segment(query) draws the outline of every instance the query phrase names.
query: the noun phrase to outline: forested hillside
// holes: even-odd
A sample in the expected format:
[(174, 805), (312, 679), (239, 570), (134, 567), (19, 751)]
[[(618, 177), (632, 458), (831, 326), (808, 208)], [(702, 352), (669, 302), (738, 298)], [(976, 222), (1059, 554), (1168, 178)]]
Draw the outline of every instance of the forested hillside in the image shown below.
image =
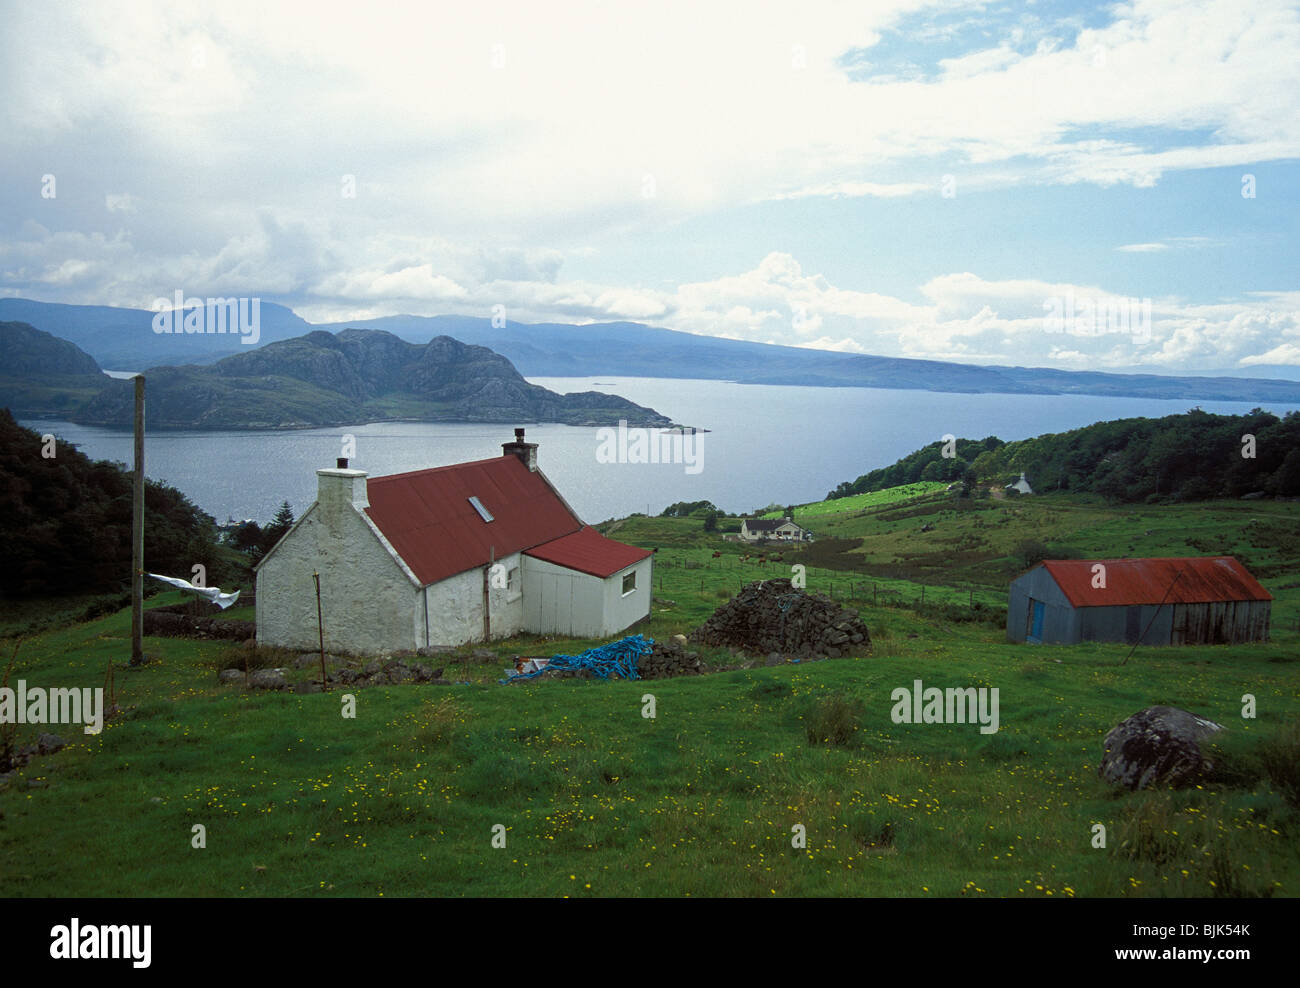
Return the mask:
[[(0, 596), (17, 597), (71, 593), (106, 593), (129, 589), (131, 571), (132, 475), (119, 464), (91, 460), (74, 447), (60, 442), (52, 446), (53, 457), (42, 454), (49, 447), (36, 432), (19, 426), (8, 409), (0, 408), (0, 557)], [(173, 488), (147, 480), (145, 495), (145, 569), (189, 578), (196, 562), (206, 566), (210, 582), (216, 582), (220, 568), (214, 520)]]
[(1217, 415), (1195, 410), (1158, 419), (1137, 418), (1103, 422), (1072, 431), (1007, 443), (993, 436), (978, 441), (959, 439), (952, 443), (935, 442), (888, 466), (840, 484), (826, 496), (831, 499), (922, 481), (963, 482), (971, 487), (1009, 483), (1023, 472), (1036, 492), (1069, 491), (1097, 494), (1114, 503), (1237, 497), (1258, 492), (1268, 495), (1300, 496), (1300, 413), (1292, 412), (1282, 418), (1257, 408), (1242, 416)]

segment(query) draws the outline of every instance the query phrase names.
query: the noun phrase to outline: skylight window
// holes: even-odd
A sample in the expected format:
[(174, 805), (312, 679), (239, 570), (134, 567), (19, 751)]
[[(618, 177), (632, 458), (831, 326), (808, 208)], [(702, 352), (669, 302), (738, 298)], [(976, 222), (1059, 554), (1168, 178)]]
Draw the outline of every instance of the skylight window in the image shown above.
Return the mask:
[(494, 518), (481, 502), (477, 496), (471, 496), (467, 499), (477, 512), (484, 522), (488, 523), (492, 522)]

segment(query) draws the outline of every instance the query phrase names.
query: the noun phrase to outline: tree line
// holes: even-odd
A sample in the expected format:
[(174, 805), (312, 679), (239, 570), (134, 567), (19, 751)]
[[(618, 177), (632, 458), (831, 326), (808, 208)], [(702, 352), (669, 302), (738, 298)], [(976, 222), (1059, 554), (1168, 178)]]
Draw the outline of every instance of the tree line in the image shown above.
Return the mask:
[[(0, 408), (0, 559), (0, 596), (23, 598), (77, 594), (109, 594), (129, 591), (132, 567), (133, 474), (124, 464), (90, 459), (72, 444), (51, 440), (19, 425), (7, 408)], [(258, 559), (293, 522), (287, 503), (266, 529), (252, 523), (230, 540), (243, 556), (222, 548), (215, 520), (175, 487), (145, 479), (144, 562), (146, 571), (192, 579), (195, 564), (203, 565), (208, 585), (248, 583), (248, 561)], [(153, 589), (146, 579), (146, 593)]]
[(994, 436), (979, 440), (935, 441), (892, 464), (840, 484), (826, 495), (828, 500), (921, 481), (962, 482), (964, 490), (1010, 483), (1023, 471), (1036, 493), (1063, 491), (1093, 493), (1115, 503), (1203, 500), (1257, 494), (1300, 497), (1300, 413), (1288, 412), (1283, 418), (1257, 408), (1239, 416), (1211, 414), (1198, 409), (1157, 419), (1134, 418), (1098, 423), (1071, 431), (1006, 443)]

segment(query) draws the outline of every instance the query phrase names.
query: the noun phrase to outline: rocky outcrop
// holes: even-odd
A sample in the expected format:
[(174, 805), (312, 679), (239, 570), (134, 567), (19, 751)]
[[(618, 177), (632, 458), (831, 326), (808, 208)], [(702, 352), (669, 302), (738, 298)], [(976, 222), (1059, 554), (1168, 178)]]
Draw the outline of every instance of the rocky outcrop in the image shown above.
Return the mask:
[[(412, 344), (383, 331), (347, 329), (335, 335), (321, 330), (235, 354), (208, 366), (155, 367), (148, 370), (147, 424), (150, 428), (247, 429), (331, 426), (358, 422), (392, 420), (501, 423), (554, 422), (573, 425), (614, 425), (621, 419), (636, 427), (667, 427), (670, 419), (620, 397), (594, 392), (563, 396), (527, 382), (505, 356), (442, 335), (425, 344)], [(109, 382), (73, 419), (84, 424), (130, 425), (134, 393), (127, 382)]]
[(1179, 786), (1207, 773), (1214, 767), (1201, 750), (1201, 742), (1222, 730), (1221, 725), (1181, 709), (1165, 706), (1152, 706), (1130, 716), (1108, 732), (1103, 743), (1104, 752), (1098, 772), (1106, 782), (1132, 790), (1143, 789), (1158, 785)]

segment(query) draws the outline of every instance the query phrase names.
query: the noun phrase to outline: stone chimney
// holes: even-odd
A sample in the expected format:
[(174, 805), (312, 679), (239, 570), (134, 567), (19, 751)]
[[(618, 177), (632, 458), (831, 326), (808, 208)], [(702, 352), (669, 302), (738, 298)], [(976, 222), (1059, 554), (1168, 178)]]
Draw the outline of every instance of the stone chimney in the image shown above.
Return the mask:
[(359, 510), (368, 507), (367, 474), (364, 470), (350, 469), (346, 458), (338, 458), (336, 468), (317, 469), (318, 483), (318, 493), (317, 500), (322, 519), (330, 528), (334, 528), (344, 511)]
[(537, 472), (537, 452), (538, 444), (524, 442), (525, 428), (515, 428), (515, 441), (502, 444), (503, 454), (507, 456), (512, 455), (517, 456), (528, 468), (532, 472)]

